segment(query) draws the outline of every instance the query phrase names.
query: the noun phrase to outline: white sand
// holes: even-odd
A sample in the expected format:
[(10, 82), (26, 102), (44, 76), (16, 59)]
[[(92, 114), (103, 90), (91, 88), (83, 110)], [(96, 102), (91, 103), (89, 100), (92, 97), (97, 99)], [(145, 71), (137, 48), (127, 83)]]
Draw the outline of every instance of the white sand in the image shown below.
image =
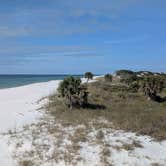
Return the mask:
[[(18, 128), (22, 126), (33, 122), (41, 116), (40, 112), (34, 111), (42, 105), (37, 102), (43, 97), (46, 97), (51, 93), (55, 92), (60, 81), (51, 81), (44, 83), (38, 83), (20, 87), (0, 90), (0, 132), (6, 132), (10, 129)], [(141, 136), (137, 136), (133, 133), (126, 133), (122, 131), (115, 131), (110, 129), (109, 133), (105, 138), (107, 142), (111, 145), (117, 145), (117, 140), (121, 140), (125, 143), (129, 143), (132, 139), (140, 141), (144, 148), (136, 148), (133, 153), (128, 152), (124, 150), (122, 151), (117, 151), (109, 147), (112, 152), (110, 159), (116, 166), (123, 165), (140, 165), (145, 166), (150, 165), (155, 162), (166, 166), (166, 142), (159, 143), (152, 141), (149, 137)], [(15, 164), (11, 157), (9, 149), (6, 141), (4, 137), (0, 136), (0, 165), (5, 166), (15, 166)], [(83, 144), (80, 152), (87, 161), (89, 161), (87, 164), (93, 166), (97, 162), (99, 157), (98, 154), (100, 149), (97, 147), (93, 147), (90, 145)], [(87, 80), (83, 79), (83, 83)]]
[[(39, 108), (40, 108), (41, 104), (42, 103), (38, 104), (38, 101), (42, 98), (47, 96), (50, 94), (55, 92), (57, 88), (60, 81), (56, 80), (57, 81), (52, 81), (41, 83), (37, 83), (19, 87), (13, 88), (4, 89), (0, 89), (0, 133), (6, 132), (11, 129), (17, 128), (30, 123), (34, 121), (41, 116), (40, 112), (34, 111)], [(0, 165), (5, 166), (12, 166), (14, 165), (9, 153), (7, 143), (1, 135), (0, 140)], [(83, 82), (86, 82), (86, 79), (82, 79)]]
[[(38, 105), (38, 100), (54, 92), (57, 88), (59, 81), (49, 81), (51, 82), (42, 83), (38, 83), (24, 86), (15, 88), (4, 89), (0, 90), (0, 132), (6, 132), (10, 129), (17, 128), (29, 123), (30, 123), (40, 116), (40, 113), (36, 111), (33, 111), (40, 107), (39, 103)], [(0, 165), (5, 166), (13, 166), (13, 161), (11, 160), (7, 145), (4, 139), (0, 137)]]

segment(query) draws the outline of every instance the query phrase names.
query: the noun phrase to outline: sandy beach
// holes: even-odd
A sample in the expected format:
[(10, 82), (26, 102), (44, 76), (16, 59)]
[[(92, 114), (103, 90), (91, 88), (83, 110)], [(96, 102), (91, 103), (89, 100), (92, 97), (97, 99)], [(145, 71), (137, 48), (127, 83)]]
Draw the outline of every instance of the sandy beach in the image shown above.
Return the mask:
[[(4, 89), (0, 89), (0, 133), (4, 133), (9, 131), (23, 126), (31, 123), (38, 119), (41, 115), (39, 111), (35, 111), (43, 105), (43, 101), (39, 103), (39, 100), (53, 93), (55, 93), (57, 88), (60, 81), (61, 80), (55, 80), (57, 81), (52, 81), (41, 83), (36, 83), (19, 87), (13, 88)], [(3, 137), (4, 136), (0, 136), (0, 161), (3, 166), (13, 166), (14, 162), (11, 158), (10, 153), (8, 149), (7, 142)], [(84, 83), (87, 79), (81, 79)]]
[[(33, 84), (15, 88), (5, 89), (0, 90), (0, 132), (3, 133), (16, 128), (17, 129), (27, 124), (30, 124), (35, 121), (43, 115), (36, 109), (41, 107), (44, 102), (44, 100), (41, 102), (38, 101), (52, 93), (55, 93), (59, 83), (59, 81), (49, 81), (51, 82), (39, 83)], [(110, 129), (106, 138), (106, 141), (110, 143), (112, 147), (118, 145), (117, 140), (120, 140), (124, 142), (129, 142), (133, 139), (141, 142), (143, 148), (138, 148), (131, 154), (124, 151), (117, 152), (112, 149), (113, 153), (111, 158), (117, 166), (121, 165), (125, 165), (124, 163), (135, 165), (140, 165), (144, 166), (149, 165), (156, 162), (162, 164), (166, 164), (166, 142), (157, 142), (153, 141), (150, 137), (142, 136), (136, 136), (136, 134), (115, 130)], [(0, 136), (0, 161), (2, 166), (15, 166), (16, 164), (12, 159), (11, 155), (12, 151), (8, 146), (8, 140), (4, 136)], [(93, 165), (98, 163), (99, 147), (92, 147), (90, 145), (82, 144), (83, 147), (81, 151), (82, 156), (84, 157), (88, 165)], [(94, 133), (91, 133), (91, 137), (93, 137)], [(83, 83), (87, 80), (83, 79)], [(83, 166), (84, 164), (79, 163)], [(141, 162), (138, 160), (141, 159)], [(49, 139), (51, 140), (51, 136)], [(47, 165), (50, 166), (50, 164)]]
[(0, 166), (166, 166), (166, 46), (166, 0), (102, 0), (90, 0), (1, 0), (0, 7)]
[[(15, 88), (3, 89), (0, 90), (0, 132), (2, 133), (6, 132), (11, 129), (17, 128), (35, 121), (36, 119), (40, 117), (40, 113), (38, 111), (34, 111), (37, 110), (42, 105), (37, 102), (42, 98), (45, 97), (52, 93), (54, 93), (58, 85), (59, 81), (51, 81), (49, 82), (43, 83), (39, 83), (23, 86)], [(6, 166), (13, 166), (13, 162), (11, 158), (10, 157), (10, 152), (8, 151), (8, 147), (6, 141), (1, 136), (0, 139), (0, 159), (1, 165)]]

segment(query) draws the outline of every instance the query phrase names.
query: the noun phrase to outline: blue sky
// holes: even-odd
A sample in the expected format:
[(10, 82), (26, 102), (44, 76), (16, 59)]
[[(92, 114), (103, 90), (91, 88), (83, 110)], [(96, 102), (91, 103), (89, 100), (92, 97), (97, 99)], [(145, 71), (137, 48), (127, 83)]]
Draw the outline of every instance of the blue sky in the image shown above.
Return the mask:
[(51, 74), (72, 73), (77, 74), (89, 71), (99, 74), (111, 72), (118, 69), (149, 70), (162, 72), (166, 72), (166, 0), (0, 0), (0, 74)]

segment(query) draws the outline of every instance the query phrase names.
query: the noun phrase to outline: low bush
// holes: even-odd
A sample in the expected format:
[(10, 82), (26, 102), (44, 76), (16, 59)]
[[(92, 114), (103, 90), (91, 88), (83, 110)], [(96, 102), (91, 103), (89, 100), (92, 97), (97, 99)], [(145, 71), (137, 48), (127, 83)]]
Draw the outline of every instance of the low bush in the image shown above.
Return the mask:
[(71, 109), (74, 107), (72, 106), (77, 107), (84, 107), (88, 102), (88, 94), (86, 85), (81, 84), (81, 80), (80, 78), (76, 78), (71, 76), (71, 77), (66, 78), (61, 82), (59, 86), (58, 91), (60, 95), (60, 97), (62, 97), (65, 101), (65, 102), (70, 109)]
[(110, 74), (106, 74), (104, 77), (105, 81), (108, 82), (112, 82), (113, 78), (114, 77)]

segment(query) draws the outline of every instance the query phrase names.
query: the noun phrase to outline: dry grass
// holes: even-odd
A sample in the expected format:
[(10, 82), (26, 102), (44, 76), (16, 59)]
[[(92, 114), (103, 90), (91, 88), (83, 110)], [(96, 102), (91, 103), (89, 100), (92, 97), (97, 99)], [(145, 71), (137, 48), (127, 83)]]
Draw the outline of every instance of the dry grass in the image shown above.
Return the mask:
[(134, 150), (136, 148), (142, 148), (143, 147), (139, 141), (133, 140), (132, 143), (123, 143), (122, 147), (120, 148), (122, 149), (126, 149), (124, 150), (130, 151)]
[(152, 163), (151, 166), (163, 166), (157, 163)]
[[(30, 151), (22, 155), (22, 161), (19, 161), (18, 166), (31, 166), (33, 165), (32, 161), (35, 161), (34, 156), (39, 160), (44, 161), (43, 156), (48, 152), (49, 148), (54, 147), (54, 152), (48, 160), (55, 162), (64, 161), (66, 165), (77, 165), (77, 162), (84, 160), (80, 157), (80, 152), (83, 144), (95, 145), (100, 147), (100, 152), (99, 152), (101, 163), (106, 166), (108, 165), (112, 165), (111, 156), (113, 152), (111, 149), (131, 151), (137, 148), (142, 148), (141, 143), (135, 140), (129, 142), (119, 142), (121, 145), (112, 145), (107, 139), (107, 131), (111, 131), (111, 128), (118, 129), (123, 129), (123, 130), (136, 132), (139, 134), (143, 134), (148, 135), (158, 140), (162, 140), (166, 139), (166, 125), (165, 121), (166, 117), (166, 103), (158, 103), (151, 101), (147, 101), (141, 93), (131, 93), (126, 86), (114, 82), (114, 84), (106, 83), (102, 80), (88, 85), (90, 107), (86, 108), (69, 110), (64, 103), (62, 99), (55, 95), (49, 96), (49, 102), (45, 107), (45, 117), (38, 123), (35, 126), (25, 127), (23, 132), (27, 132), (28, 134), (17, 133), (16, 131), (8, 131), (13, 140), (17, 135), (21, 135), (16, 145), (18, 149), (22, 147), (21, 137), (32, 136), (33, 148), (34, 152)], [(39, 142), (40, 138), (45, 138), (49, 143), (49, 139), (54, 142), (51, 144), (43, 144), (43, 142)], [(28, 156), (27, 160), (24, 156)], [(32, 160), (28, 160), (30, 156)], [(20, 156), (16, 156), (17, 159)]]
[(21, 166), (33, 166), (34, 165), (32, 161), (30, 160), (24, 160), (20, 161), (18, 165)]
[[(122, 89), (116, 85), (115, 84), (116, 87), (99, 82), (95, 82), (97, 83), (94, 83), (89, 86), (89, 90), (91, 93), (90, 101), (98, 104), (101, 103), (105, 105), (107, 109), (105, 111), (102, 116), (103, 116), (109, 121), (113, 122), (115, 128), (122, 129), (129, 131), (132, 131), (137, 132), (141, 134), (149, 135), (159, 140), (161, 140), (166, 139), (166, 124), (164, 120), (165, 118), (166, 120), (166, 103), (159, 103), (151, 101), (147, 101), (144, 96), (140, 93), (132, 93), (123, 87), (123, 89)], [(120, 97), (119, 94), (124, 94), (123, 98)]]
[(139, 134), (148, 135), (158, 140), (162, 140), (166, 139), (166, 125), (165, 121), (166, 117), (166, 103), (159, 103), (151, 101), (147, 101), (143, 94), (139, 93), (131, 93), (125, 85), (105, 83), (104, 81), (100, 81), (89, 84), (88, 89), (90, 93), (89, 98), (90, 104), (94, 106), (89, 108), (83, 109), (74, 109), (71, 111), (66, 107), (62, 99), (58, 98), (56, 95), (50, 96), (50, 101), (46, 108), (47, 112), (51, 113), (55, 117), (57, 121), (59, 121), (64, 125), (74, 125), (83, 124), (86, 126), (90, 122), (95, 121), (95, 126), (98, 127), (98, 120), (101, 118), (105, 119), (108, 121), (113, 123), (114, 128), (119, 129), (123, 129), (123, 130), (136, 132)]
[(77, 128), (74, 132), (74, 134), (70, 136), (70, 141), (71, 139), (72, 143), (76, 143), (74, 144), (81, 142), (86, 142), (87, 137), (86, 139), (87, 134), (86, 129), (82, 127)]

